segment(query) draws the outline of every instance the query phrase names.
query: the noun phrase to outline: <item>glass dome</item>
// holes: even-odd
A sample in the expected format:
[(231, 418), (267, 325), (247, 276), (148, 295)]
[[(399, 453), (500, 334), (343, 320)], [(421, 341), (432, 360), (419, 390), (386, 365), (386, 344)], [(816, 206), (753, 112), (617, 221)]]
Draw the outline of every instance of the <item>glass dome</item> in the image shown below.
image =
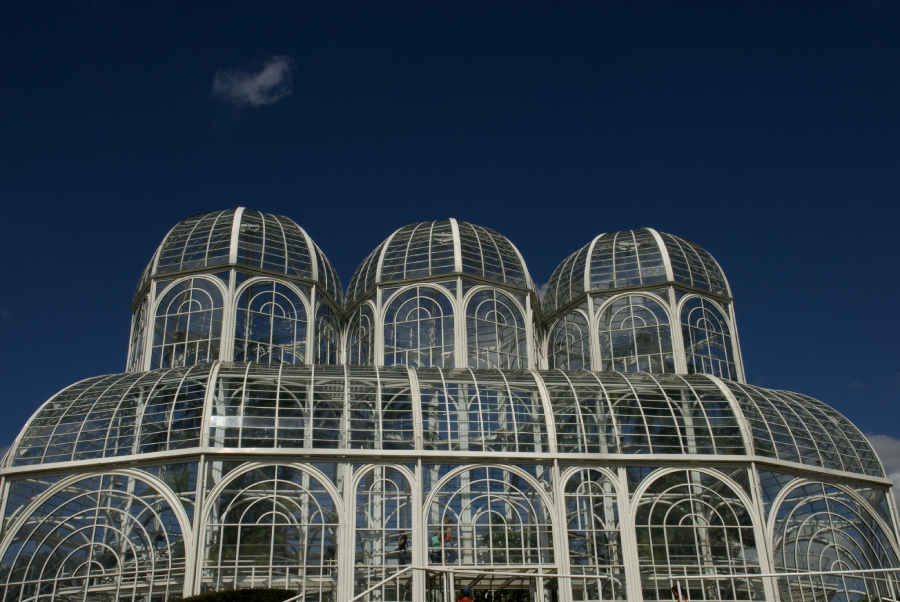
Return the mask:
[(542, 302), (544, 313), (548, 315), (563, 307), (587, 291), (602, 291), (660, 283), (677, 283), (730, 298), (731, 292), (723, 271), (713, 257), (700, 246), (686, 239), (647, 228), (602, 234), (564, 260), (552, 274)]
[(351, 278), (347, 293), (347, 307), (352, 306), (378, 283), (424, 278), (445, 274), (466, 274), (518, 288), (535, 290), (524, 260), (514, 245), (505, 237), (491, 229), (451, 219), (411, 224), (397, 230), (365, 259)]
[(150, 278), (173, 275), (185, 271), (228, 265), (241, 265), (281, 274), (294, 278), (318, 282), (338, 304), (342, 303), (343, 291), (337, 273), (325, 255), (300, 226), (288, 217), (258, 212), (241, 207), (237, 209), (195, 215), (179, 223), (166, 235), (140, 279), (134, 297), (135, 301), (142, 295)]

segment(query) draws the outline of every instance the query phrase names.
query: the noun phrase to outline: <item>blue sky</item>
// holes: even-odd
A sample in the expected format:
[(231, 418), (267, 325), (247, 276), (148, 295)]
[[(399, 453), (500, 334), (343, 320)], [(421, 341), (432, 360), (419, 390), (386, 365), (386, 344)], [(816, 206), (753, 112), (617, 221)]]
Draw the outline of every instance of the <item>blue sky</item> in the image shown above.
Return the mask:
[(369, 251), (401, 224), (451, 216), (497, 229), (519, 246), (537, 283), (545, 283), (560, 260), (601, 232), (648, 226), (698, 241), (720, 261), (732, 285), (749, 383), (810, 394), (834, 406), (880, 442), (900, 470), (900, 326), (891, 316), (900, 295), (897, 272), (900, 177), (900, 3), (893, 1), (826, 3), (510, 2), (278, 3), (181, 3), (47, 2), (36, 0), (0, 5), (0, 408), (0, 446), (9, 444), (34, 409), (55, 391), (79, 379), (124, 370), (132, 290), (155, 247), (173, 224), (191, 214), (242, 205), (289, 216), (302, 225), (333, 261), (345, 285)]

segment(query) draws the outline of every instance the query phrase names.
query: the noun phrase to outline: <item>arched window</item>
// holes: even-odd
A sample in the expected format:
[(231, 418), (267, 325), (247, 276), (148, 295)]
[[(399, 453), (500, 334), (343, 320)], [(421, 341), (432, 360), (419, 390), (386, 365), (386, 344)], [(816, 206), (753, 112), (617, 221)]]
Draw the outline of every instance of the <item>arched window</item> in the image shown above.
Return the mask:
[(348, 365), (369, 365), (374, 364), (374, 314), (371, 306), (367, 303), (360, 306), (353, 315), (350, 321), (348, 336)]
[[(355, 564), (354, 595), (358, 595), (405, 567), (412, 564), (412, 547), (422, 545), (421, 538), (415, 538), (412, 531), (414, 507), (412, 497), (412, 488), (403, 473), (395, 468), (379, 466), (369, 469), (359, 480), (356, 490), (355, 551)], [(371, 594), (368, 599), (389, 602), (411, 600), (412, 576), (409, 574), (386, 584)]]
[(219, 355), (222, 321), (222, 296), (219, 288), (211, 281), (201, 278), (193, 278), (171, 286), (157, 305), (151, 369), (187, 366), (217, 360)]
[(169, 600), (183, 596), (186, 558), (183, 527), (190, 533), (189, 525), (182, 526), (169, 501), (151, 484), (131, 476), (106, 475), (89, 477), (63, 488), (38, 507), (15, 534), (2, 559), (5, 600), (45, 600), (58, 599), (103, 600)]
[(631, 372), (640, 371), (658, 373), (675, 373), (675, 368), (669, 319), (667, 313), (659, 303), (649, 297), (634, 295), (630, 295), (613, 301), (603, 312), (600, 318), (599, 331), (601, 362), (601, 370), (606, 371)]
[(306, 353), (306, 312), (303, 302), (297, 293), (284, 284), (272, 281), (252, 283), (238, 295), (236, 311), (234, 354), (234, 361), (251, 361), (263, 363), (276, 363), (299, 364), (305, 363)]
[[(821, 483), (808, 483), (798, 486), (789, 493), (774, 514), (774, 547), (775, 570), (779, 572), (808, 572), (875, 569), (897, 567), (897, 559), (888, 536), (868, 509), (848, 494), (832, 486)], [(895, 598), (900, 586), (896, 573), (870, 573), (855, 575), (822, 575), (778, 579), (778, 588), (782, 602), (796, 602), (802, 600), (874, 600)]]
[(145, 298), (135, 316), (132, 334), (131, 344), (129, 354), (129, 361), (128, 372), (143, 371), (144, 345), (149, 298)]
[(447, 295), (432, 287), (419, 286), (405, 291), (395, 296), (386, 310), (384, 330), (384, 343), (385, 365), (402, 364), (413, 366), (435, 366), (454, 367), (454, 321), (452, 305)]
[(565, 503), (570, 573), (596, 577), (572, 581), (573, 599), (586, 602), (597, 602), (609, 600), (624, 600), (626, 596), (624, 563), (616, 489), (612, 481), (600, 471), (586, 469), (575, 472), (567, 481), (565, 487)]
[(696, 373), (709, 374), (732, 380), (737, 380), (737, 373), (733, 350), (730, 330), (727, 321), (714, 304), (702, 298), (692, 298), (684, 303), (681, 314), (681, 324), (685, 348), (688, 373)]
[(549, 367), (566, 370), (591, 369), (589, 330), (587, 319), (581, 312), (576, 311), (565, 315), (555, 324), (549, 338)]
[(528, 369), (526, 332), (524, 320), (519, 310), (513, 301), (503, 293), (493, 290), (483, 289), (475, 292), (468, 304), (466, 321), (468, 366), (475, 368), (489, 368)]
[[(763, 596), (761, 579), (752, 576), (759, 568), (752, 516), (735, 491), (722, 480), (700, 471), (676, 471), (659, 476), (642, 495), (635, 512), (635, 525), (644, 600), (667, 600), (673, 598), (671, 588), (677, 584), (681, 587), (683, 597), (689, 600), (760, 600)], [(718, 574), (748, 576), (744, 577), (717, 577)]]
[(336, 505), (328, 490), (316, 477), (294, 466), (268, 465), (237, 473), (226, 485), (215, 501), (206, 522), (206, 549), (203, 555), (204, 582), (212, 590), (264, 587), (296, 590), (303, 600), (335, 600), (338, 578), (338, 534), (339, 520)]
[(316, 334), (315, 363), (320, 364), (338, 364), (340, 360), (339, 333), (340, 331), (337, 319), (334, 313), (330, 307), (323, 303), (319, 303), (316, 314)]
[(526, 479), (510, 471), (494, 467), (479, 467), (462, 471), (443, 485), (428, 507), (427, 528), (430, 564), (498, 565), (502, 566), (527, 564), (534, 568), (553, 563), (552, 522), (550, 509), (546, 507), (538, 491)]

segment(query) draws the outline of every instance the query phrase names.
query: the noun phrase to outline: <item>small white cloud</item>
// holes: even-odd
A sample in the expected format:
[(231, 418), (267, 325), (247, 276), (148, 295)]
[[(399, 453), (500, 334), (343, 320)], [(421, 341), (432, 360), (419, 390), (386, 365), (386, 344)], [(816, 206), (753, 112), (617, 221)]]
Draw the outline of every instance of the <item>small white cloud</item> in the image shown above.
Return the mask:
[(896, 500), (900, 503), (900, 439), (885, 435), (866, 434), (865, 435), (876, 451), (884, 466), (885, 472), (889, 478), (893, 481), (894, 485), (893, 489)]
[(224, 101), (233, 104), (239, 108), (248, 107), (260, 107), (274, 103), (292, 93), (292, 81), (295, 62), (290, 56), (273, 55), (261, 63), (255, 63), (231, 69), (220, 69), (215, 75), (212, 86), (212, 95)]
[(545, 294), (549, 283), (544, 283), (546, 284), (538, 285), (537, 288), (537, 293), (540, 300), (543, 300)]
[(9, 320), (9, 318), (11, 318), (13, 314), (5, 307), (1, 309), (0, 310), (0, 320), (4, 321), (4, 322)]
[(864, 386), (858, 382), (854, 382), (850, 384), (848, 388), (852, 390), (855, 390), (864, 389)]

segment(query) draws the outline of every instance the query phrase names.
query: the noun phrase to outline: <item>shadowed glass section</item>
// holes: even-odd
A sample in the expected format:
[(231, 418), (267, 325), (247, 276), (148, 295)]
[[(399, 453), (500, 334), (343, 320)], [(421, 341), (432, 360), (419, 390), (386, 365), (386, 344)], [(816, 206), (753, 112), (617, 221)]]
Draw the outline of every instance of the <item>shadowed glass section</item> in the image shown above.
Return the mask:
[(483, 289), (477, 291), (468, 302), (466, 313), (467, 347), (468, 365), (474, 368), (495, 368), (524, 369), (528, 367), (527, 346), (527, 338), (524, 319), (518, 306), (510, 297), (496, 290)]
[(601, 370), (607, 371), (628, 372), (674, 373), (675, 369), (670, 322), (668, 313), (656, 300), (645, 296), (632, 295), (614, 300), (602, 313), (599, 322), (599, 341), (601, 364)]
[(413, 366), (436, 366), (453, 367), (455, 351), (454, 330), (454, 311), (450, 299), (441, 291), (433, 287), (419, 286), (405, 291), (395, 296), (388, 307), (384, 319), (384, 361), (385, 365), (402, 364)]
[(197, 277), (180, 282), (167, 289), (157, 305), (151, 361), (151, 369), (185, 366), (218, 360), (223, 316), (223, 302), (221, 289), (209, 279)]
[(191, 269), (208, 267), (228, 263), (229, 257), (231, 233), (235, 210), (223, 211), (192, 216), (176, 225), (164, 240), (159, 251), (156, 274), (172, 273)]
[(375, 324), (374, 311), (371, 305), (367, 303), (360, 306), (350, 318), (349, 323), (347, 345), (348, 349), (347, 363), (351, 365), (370, 365), (375, 363)]
[(0, 579), (5, 587), (5, 600), (26, 600), (45, 599), (94, 601), (155, 599), (166, 600), (181, 597), (184, 588), (186, 551), (183, 536), (191, 531), (189, 525), (182, 525), (166, 498), (150, 484), (133, 476), (107, 475), (89, 477), (59, 489), (50, 497), (31, 510), (24, 523), (20, 524), (0, 564)]
[[(874, 517), (871, 510), (844, 491), (825, 483), (809, 483), (798, 486), (788, 494), (775, 513), (774, 538), (775, 571), (792, 572), (892, 568), (898, 566), (898, 560), (886, 531)], [(823, 599), (834, 600), (868, 600), (893, 599), (900, 590), (900, 580), (896, 572), (859, 575), (820, 575), (805, 577), (787, 577), (778, 579), (777, 588), (781, 601), (788, 602)]]
[(242, 291), (237, 297), (234, 343), (234, 360), (295, 364), (304, 363), (306, 359), (306, 345), (307, 325), (305, 304), (297, 292), (285, 284), (272, 281), (254, 282)]
[(577, 310), (566, 314), (556, 322), (550, 332), (548, 347), (548, 361), (550, 368), (554, 368), (572, 371), (591, 368), (590, 333), (587, 316)]
[(664, 233), (660, 233), (670, 257), (673, 274), (675, 281), (726, 296), (730, 296), (725, 278), (717, 263), (709, 253), (697, 244), (683, 238)]
[(699, 373), (710, 374), (726, 379), (737, 380), (738, 378), (731, 333), (727, 320), (720, 310), (710, 301), (702, 298), (691, 298), (683, 305), (681, 315), (681, 325), (688, 373)]

